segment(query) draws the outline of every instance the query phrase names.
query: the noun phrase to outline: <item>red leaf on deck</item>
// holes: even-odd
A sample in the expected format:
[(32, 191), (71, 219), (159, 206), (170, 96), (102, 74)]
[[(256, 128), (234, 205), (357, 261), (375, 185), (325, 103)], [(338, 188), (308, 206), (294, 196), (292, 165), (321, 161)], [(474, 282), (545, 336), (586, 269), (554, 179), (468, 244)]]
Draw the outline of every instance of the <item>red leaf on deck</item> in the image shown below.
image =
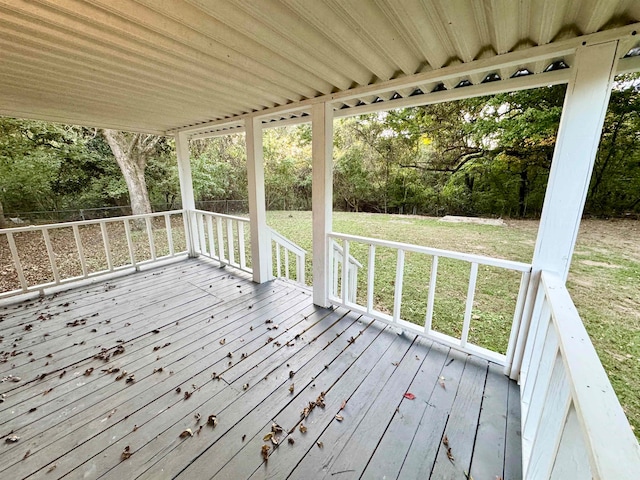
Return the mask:
[(409, 392), (407, 392), (404, 394), (404, 398), (406, 398), (410, 400), (414, 400), (416, 397), (415, 395)]

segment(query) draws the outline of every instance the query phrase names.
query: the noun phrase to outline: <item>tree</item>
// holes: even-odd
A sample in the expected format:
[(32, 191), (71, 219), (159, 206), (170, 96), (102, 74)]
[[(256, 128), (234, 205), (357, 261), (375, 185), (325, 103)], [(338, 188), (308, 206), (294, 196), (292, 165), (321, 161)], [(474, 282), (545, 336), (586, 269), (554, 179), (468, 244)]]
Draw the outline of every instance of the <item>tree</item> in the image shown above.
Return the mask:
[(152, 213), (145, 177), (145, 169), (149, 160), (157, 153), (157, 149), (162, 137), (151, 135), (120, 132), (109, 129), (101, 129), (100, 132), (110, 147), (127, 185), (133, 215)]

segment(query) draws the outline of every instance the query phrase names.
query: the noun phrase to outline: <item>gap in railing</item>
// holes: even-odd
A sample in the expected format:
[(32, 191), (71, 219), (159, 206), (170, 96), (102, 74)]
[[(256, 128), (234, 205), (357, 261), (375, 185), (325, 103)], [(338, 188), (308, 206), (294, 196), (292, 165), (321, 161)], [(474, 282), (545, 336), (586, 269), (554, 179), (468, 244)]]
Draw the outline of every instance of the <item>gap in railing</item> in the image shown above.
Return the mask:
[[(390, 316), (393, 314), (394, 302), (395, 280), (395, 275), (397, 263), (397, 250), (385, 247), (376, 247), (375, 254), (373, 292), (372, 304), (373, 309)], [(358, 285), (358, 302), (362, 305), (366, 306), (368, 267), (368, 246), (354, 242), (350, 242), (350, 254), (354, 256), (366, 269), (366, 273), (359, 274), (359, 283), (364, 281), (363, 289)], [(363, 299), (360, 294), (365, 296)]]
[[(463, 327), (471, 264), (465, 261), (443, 257), (439, 257), (433, 311), (432, 330), (457, 338), (461, 338)], [(430, 261), (432, 257), (425, 256)]]
[(431, 257), (421, 254), (413, 252), (405, 252), (405, 260), (401, 308), (401, 318), (417, 325), (424, 326), (428, 304), (428, 300), (431, 274)]
[(522, 273), (492, 266), (479, 265), (471, 325), (468, 341), (474, 344), (505, 355), (508, 347), (508, 342), (518, 297)]
[[(25, 279), (29, 285), (40, 283), (52, 282), (54, 278), (43, 236), (41, 231), (35, 231), (31, 232), (19, 232), (12, 235), (17, 245), (25, 245), (29, 247), (25, 249), (18, 248), (18, 254)], [(12, 262), (12, 257), (8, 256), (8, 262)], [(19, 282), (16, 288), (20, 288)]]
[(49, 229), (49, 235), (53, 250), (55, 254), (57, 268), (61, 278), (70, 277), (78, 277), (83, 275), (82, 265), (78, 255), (76, 245), (73, 229), (69, 227)]

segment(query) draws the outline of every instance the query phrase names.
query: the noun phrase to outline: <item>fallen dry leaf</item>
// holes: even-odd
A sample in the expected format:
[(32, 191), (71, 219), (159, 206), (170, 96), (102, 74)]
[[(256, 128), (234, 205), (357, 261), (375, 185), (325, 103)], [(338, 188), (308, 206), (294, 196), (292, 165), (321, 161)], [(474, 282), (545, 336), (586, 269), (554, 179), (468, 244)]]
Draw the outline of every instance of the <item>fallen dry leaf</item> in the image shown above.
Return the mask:
[(339, 411), (344, 410), (345, 406), (346, 406), (347, 400), (344, 400), (341, 405), (340, 409), (341, 410)]
[(216, 427), (218, 423), (217, 416), (213, 414), (208, 417), (207, 424), (213, 427), (214, 428)]
[(54, 471), (57, 467), (57, 465), (55, 464), (48, 468), (47, 473), (50, 473)]
[(226, 339), (223, 338), (223, 339), (219, 341), (220, 345), (224, 345), (226, 343)]
[(324, 445), (323, 446), (323, 442), (319, 441), (316, 443), (318, 447), (322, 449)]
[(269, 432), (263, 437), (263, 441), (268, 442), (266, 441), (270, 441), (273, 438), (274, 434), (273, 432)]
[(196, 423), (200, 421), (201, 417), (201, 414), (200, 413), (196, 413), (194, 416), (194, 418), (196, 421)]
[(289, 387), (289, 392), (293, 394), (294, 392), (294, 384), (292, 383)]
[(266, 445), (263, 445), (261, 448), (261, 454), (264, 461), (268, 461), (270, 446)]
[(282, 427), (281, 427), (277, 424), (276, 423), (272, 423), (271, 427), (271, 431), (275, 433), (282, 433), (283, 431)]
[(31, 453), (31, 451), (30, 450), (26, 450), (28, 451), (24, 454), (23, 459), (24, 461)]
[(131, 447), (127, 445), (121, 454), (121, 462), (130, 458), (133, 452), (131, 452), (130, 448)]
[(442, 442), (447, 448), (449, 445), (449, 443), (447, 435), (444, 435)]
[(243, 385), (243, 390), (247, 390), (249, 388), (249, 384), (247, 383)]
[(19, 441), (20, 437), (16, 435), (11, 435), (5, 439), (6, 443), (15, 443)]
[(192, 396), (193, 392), (185, 391), (184, 394), (184, 400), (185, 400), (189, 399)]
[(343, 422), (344, 418), (342, 415), (337, 414), (335, 417), (336, 420), (341, 422), (342, 420)]
[(288, 437), (288, 439), (287, 440), (290, 445), (292, 445), (296, 442), (295, 441), (292, 437)]
[(179, 438), (185, 438), (190, 437), (194, 436), (193, 435), (192, 429), (188, 428), (186, 429), (180, 433)]
[(300, 432), (302, 433), (306, 433), (307, 432), (307, 428), (302, 422), (299, 427)]
[(410, 400), (414, 400), (416, 397), (413, 393), (407, 392), (402, 396)]
[(453, 463), (455, 462), (455, 458), (453, 456), (451, 448), (447, 448), (446, 450), (447, 458)]
[(86, 369), (84, 373), (85, 377), (86, 376), (92, 375), (90, 374), (95, 370), (93, 369), (95, 368), (91, 367), (87, 369)]
[(118, 381), (122, 380), (127, 374), (126, 370), (122, 370), (116, 378), (115, 380)]
[(442, 388), (446, 390), (445, 379), (445, 377), (444, 376), (440, 376), (439, 379), (439, 383)]

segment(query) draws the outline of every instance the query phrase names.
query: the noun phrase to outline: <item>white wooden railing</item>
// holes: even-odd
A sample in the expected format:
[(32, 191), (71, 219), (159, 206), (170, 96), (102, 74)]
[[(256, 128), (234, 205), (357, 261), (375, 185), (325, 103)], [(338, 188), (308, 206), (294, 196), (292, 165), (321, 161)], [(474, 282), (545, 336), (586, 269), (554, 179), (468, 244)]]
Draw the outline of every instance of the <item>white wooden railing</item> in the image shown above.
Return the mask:
[[(469, 337), (478, 268), (479, 265), (487, 265), (521, 273), (520, 286), (514, 312), (509, 350), (513, 348), (514, 343), (513, 339), (517, 334), (520, 323), (531, 271), (531, 265), (523, 263), (414, 245), (332, 232), (329, 236), (329, 240), (339, 241), (342, 245), (342, 256), (350, 257), (350, 243), (365, 244), (368, 248), (366, 304), (359, 304), (350, 290), (352, 283), (350, 277), (352, 268), (341, 268), (339, 272), (334, 259), (330, 258), (329, 284), (332, 288), (329, 295), (329, 301), (334, 305), (344, 306), (352, 310), (372, 317), (382, 321), (436, 340), (441, 343), (495, 362), (504, 365), (513, 352), (507, 351), (507, 356), (469, 342)], [(466, 261), (470, 266), (470, 272), (462, 331), (459, 339), (434, 330), (432, 324), (435, 293), (438, 271), (438, 261), (440, 257)], [(432, 263), (424, 327), (405, 321), (401, 317), (405, 256), (406, 251), (432, 256)], [(376, 247), (384, 247), (396, 250), (397, 256), (392, 315), (377, 310), (374, 305), (374, 288)], [(329, 248), (330, 256), (335, 255), (335, 249)], [(340, 291), (337, 291), (338, 280), (340, 284)]]
[(250, 244), (245, 236), (248, 231), (249, 222), (248, 218), (227, 215), (199, 210), (189, 212), (190, 221), (194, 232), (193, 239), (193, 247), (195, 255), (201, 255), (216, 260), (224, 265), (228, 265), (251, 274), (252, 270), (247, 264), (247, 255), (250, 251)]
[(301, 284), (305, 284), (305, 265), (306, 251), (273, 229), (269, 228), (270, 242), (272, 248), (275, 252), (275, 264), (272, 252), (269, 269), (271, 278), (283, 278), (290, 279), (290, 256), (295, 257), (295, 280)]
[[(351, 255), (349, 255), (348, 262), (348, 269), (349, 267), (346, 297), (349, 302), (355, 303), (357, 298), (358, 272), (364, 266)], [(344, 266), (344, 261), (343, 248), (339, 243), (332, 239), (330, 239), (330, 243), (333, 254), (333, 272), (339, 272)], [(332, 275), (333, 281), (333, 292), (338, 292), (338, 287), (339, 275)]]
[[(175, 250), (170, 216), (179, 215), (185, 221), (182, 210), (157, 213), (55, 224), (27, 226), (0, 230), (0, 239), (6, 238), (14, 268), (21, 288), (0, 293), (0, 298), (36, 291), (42, 291), (47, 288), (129, 269), (137, 269), (143, 265), (187, 254), (187, 250)], [(29, 252), (19, 250), (15, 237), (22, 234), (27, 235), (39, 234), (46, 249), (52, 280), (38, 283), (30, 282), (23, 266), (23, 261)], [(81, 275), (68, 275), (60, 267), (60, 263), (55, 250), (60, 247), (51, 240), (51, 232), (71, 229)], [(86, 248), (96, 248), (83, 245), (80, 231), (88, 226), (99, 226), (100, 232), (97, 236), (104, 254), (106, 268), (96, 267), (89, 261)], [(152, 222), (153, 218), (164, 218), (164, 228), (167, 245), (167, 255), (158, 255)], [(143, 260), (136, 258), (134, 237), (145, 237), (149, 248), (149, 257)], [(116, 260), (110, 244), (117, 240), (126, 241), (128, 252), (128, 260)], [(124, 232), (116, 233), (125, 237), (116, 239), (108, 228), (114, 225), (124, 227)], [(139, 222), (147, 234), (135, 235), (134, 231), (140, 230)]]
[[(139, 268), (145, 265), (187, 255), (204, 256), (245, 272), (253, 273), (248, 261), (250, 257), (249, 219), (199, 210), (187, 211), (175, 210), (166, 212), (55, 224), (27, 226), (0, 230), (0, 243), (5, 239), (10, 259), (3, 256), (0, 267), (10, 268), (13, 263), (19, 288), (0, 293), (0, 299), (32, 292), (42, 292), (50, 287)], [(275, 250), (275, 259), (270, 259), (271, 273), (269, 278), (284, 277), (305, 284), (305, 263), (306, 253), (303, 249), (273, 230), (269, 229), (269, 240)], [(38, 235), (46, 250), (52, 281), (31, 282), (23, 264), (28, 253), (21, 241), (16, 243), (16, 236), (21, 234)], [(64, 274), (69, 269), (62, 269), (56, 251), (59, 246), (52, 240), (50, 232), (65, 229), (74, 243), (81, 275)], [(89, 226), (99, 228), (92, 235), (102, 244), (98, 248), (104, 251), (104, 265), (94, 266), (97, 262), (88, 260), (87, 249), (95, 246), (83, 245), (81, 230)], [(159, 255), (154, 234), (159, 229), (151, 224), (154, 218), (164, 218), (163, 228), (166, 239), (165, 254)], [(171, 216), (180, 216), (183, 229), (185, 249), (176, 249), (174, 243), (174, 230), (171, 221)], [(136, 257), (137, 244), (144, 236), (150, 253), (144, 258)], [(126, 241), (127, 259), (123, 260), (112, 248), (117, 240), (122, 246)], [(290, 269), (290, 257), (295, 261), (295, 276)], [(114, 231), (112, 225), (121, 226), (121, 231)]]
[(523, 465), (525, 479), (625, 479), (638, 478), (640, 470), (640, 449), (621, 406), (564, 283), (558, 276), (542, 272), (520, 377), (521, 389)]

